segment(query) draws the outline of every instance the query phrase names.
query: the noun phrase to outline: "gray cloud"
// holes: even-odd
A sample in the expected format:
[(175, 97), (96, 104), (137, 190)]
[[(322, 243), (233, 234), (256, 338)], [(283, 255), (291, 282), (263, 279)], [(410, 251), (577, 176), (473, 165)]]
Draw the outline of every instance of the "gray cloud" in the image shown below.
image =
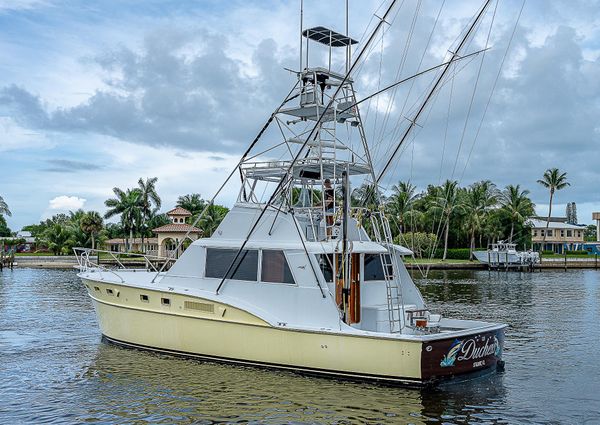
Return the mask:
[[(239, 151), (246, 145), (249, 136), (265, 117), (266, 111), (274, 106), (289, 81), (271, 77), (277, 72), (281, 76), (282, 63), (279, 58), (276, 44), (271, 40), (264, 40), (258, 46), (251, 63), (260, 77), (248, 77), (240, 62), (226, 55), (223, 50), (226, 39), (202, 30), (195, 32), (160, 32), (149, 36), (145, 41), (144, 50), (138, 53), (126, 48), (109, 52), (95, 60), (104, 71), (120, 76), (106, 81), (108, 89), (98, 91), (85, 102), (74, 107), (48, 110), (41, 99), (24, 89), (13, 85), (0, 90), (0, 105), (11, 110), (20, 123), (28, 127), (63, 132), (86, 132), (115, 137), (127, 141), (156, 146), (172, 146), (199, 151)], [(202, 53), (190, 58), (176, 53), (181, 50), (197, 44), (202, 45)]]
[(43, 171), (52, 172), (69, 173), (73, 173), (81, 171), (93, 171), (103, 169), (104, 167), (100, 165), (81, 161), (70, 160), (60, 159), (51, 159), (44, 161), (51, 166), (43, 169)]
[[(396, 162), (387, 182), (410, 179), (421, 187), (451, 177), (456, 160), (455, 178), (462, 178), (462, 184), (489, 178), (501, 186), (518, 183), (531, 190), (536, 203), (545, 203), (547, 192), (535, 183), (546, 168), (559, 167), (568, 172), (572, 186), (559, 194), (564, 203), (571, 200), (600, 202), (600, 193), (597, 189), (600, 127), (599, 122), (600, 60), (585, 60), (583, 52), (591, 43), (583, 43), (572, 20), (532, 47), (530, 27), (520, 27), (513, 42), (513, 50), (504, 67), (514, 71), (500, 77), (476, 143), (472, 143), (512, 29), (511, 23), (501, 22), (494, 28), (493, 49), (486, 54), (464, 139), (462, 133), (480, 58), (474, 59), (455, 79), (444, 86), (418, 132), (414, 147), (409, 146)], [(56, 132), (78, 132), (105, 135), (141, 144), (207, 152), (239, 152), (246, 146), (293, 82), (293, 77), (282, 71), (283, 67), (297, 68), (296, 51), (271, 39), (260, 41), (251, 56), (252, 70), (225, 51), (230, 36), (203, 30), (161, 30), (150, 31), (140, 51), (127, 48), (113, 49), (94, 59), (107, 76), (106, 88), (98, 91), (85, 102), (75, 106), (52, 109), (26, 88), (11, 85), (0, 89), (0, 106), (25, 127)], [(361, 105), (368, 135), (372, 141), (376, 162), (381, 163), (386, 157), (386, 148), (396, 141), (417, 98), (432, 79), (428, 77), (398, 89), (394, 102), (395, 109), (383, 129), (383, 114), (374, 113), (377, 100)], [(403, 11), (387, 32), (383, 67), (379, 70), (378, 44), (356, 78), (360, 98), (377, 88), (377, 76), (381, 71), (381, 85), (395, 81), (413, 15)], [(436, 15), (420, 16), (401, 76), (407, 76), (416, 70)], [(441, 21), (431, 45), (442, 52), (453, 37), (443, 34), (459, 26), (455, 17)], [(564, 7), (553, 2), (551, 7), (538, 7), (545, 14), (560, 20)], [(429, 50), (422, 67), (430, 66), (439, 61)], [(480, 48), (482, 40), (478, 39), (468, 50)], [(485, 36), (486, 27), (482, 25), (481, 35)], [(531, 18), (540, 11), (531, 10)], [(523, 24), (533, 19), (525, 16)]]

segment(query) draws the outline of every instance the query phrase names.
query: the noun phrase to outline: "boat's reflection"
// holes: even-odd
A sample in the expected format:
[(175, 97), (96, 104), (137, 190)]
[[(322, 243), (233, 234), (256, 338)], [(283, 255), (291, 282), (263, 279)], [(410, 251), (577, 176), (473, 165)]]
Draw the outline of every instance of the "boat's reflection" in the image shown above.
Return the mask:
[(504, 404), (505, 393), (502, 374), (492, 373), (469, 381), (455, 382), (435, 388), (415, 389), (307, 376), (294, 373), (197, 361), (119, 347), (101, 341), (97, 348), (97, 355), (82, 376), (89, 398), (95, 400), (87, 415), (113, 421), (128, 420), (135, 414), (143, 414), (146, 419), (154, 422), (167, 421), (174, 423), (209, 423), (257, 421), (263, 423), (425, 423), (431, 418), (493, 417), (494, 406)]

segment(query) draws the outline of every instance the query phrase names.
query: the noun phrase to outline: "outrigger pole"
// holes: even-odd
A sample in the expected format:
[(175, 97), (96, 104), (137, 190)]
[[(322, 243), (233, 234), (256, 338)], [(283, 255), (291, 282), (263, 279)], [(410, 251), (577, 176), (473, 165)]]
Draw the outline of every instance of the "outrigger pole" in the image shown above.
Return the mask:
[[(370, 45), (381, 28), (386, 21), (391, 11), (397, 2), (397, 0), (393, 0), (382, 17), (377, 24), (360, 52), (344, 77), (337, 87), (327, 105), (323, 110), (305, 141), (302, 144), (297, 154), (293, 157), (286, 173), (286, 176), (290, 174), (296, 162), (305, 148), (316, 132), (325, 116), (332, 106), (337, 96), (359, 62), (367, 52)], [(215, 292), (217, 296), (220, 290), (234, 269), (234, 265), (237, 268), (240, 264), (236, 264), (248, 241), (262, 218), (277, 196), (287, 180), (282, 178), (275, 189), (249, 231), (237, 253), (220, 282)]]
[(445, 76), (451, 65), (459, 59), (460, 59), (459, 53), (465, 45), (492, 0), (486, 0), (486, 1), (475, 19), (461, 40), (455, 52), (453, 52), (452, 57), (449, 61), (445, 63), (445, 66), (432, 87), (425, 99), (416, 113), (410, 123), (409, 127), (406, 129), (388, 160), (374, 183), (377, 187), (383, 177), (388, 170), (400, 148), (412, 131), (418, 118), (419, 118), (431, 99)]

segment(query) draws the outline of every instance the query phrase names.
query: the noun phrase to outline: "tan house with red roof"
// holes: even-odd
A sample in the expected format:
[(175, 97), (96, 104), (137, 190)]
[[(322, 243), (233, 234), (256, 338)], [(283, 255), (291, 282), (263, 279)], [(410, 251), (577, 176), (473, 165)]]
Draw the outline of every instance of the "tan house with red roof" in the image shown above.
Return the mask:
[[(165, 213), (172, 222), (152, 230), (157, 236), (153, 238), (145, 238), (142, 245), (141, 237), (130, 240), (130, 250), (134, 252), (143, 252), (150, 255), (167, 256), (171, 256), (181, 241), (185, 240), (175, 258), (179, 256), (191, 242), (198, 239), (202, 235), (202, 230), (186, 223), (188, 217), (193, 215), (187, 210), (181, 207), (177, 207)], [(117, 239), (110, 239), (104, 242), (107, 249), (114, 252), (126, 252), (126, 240), (119, 238)]]
[(181, 207), (176, 207), (165, 214), (170, 218), (171, 223), (152, 229), (157, 236), (158, 256), (171, 256), (181, 241), (184, 241), (180, 250), (174, 257), (177, 258), (191, 242), (198, 239), (202, 234), (202, 230), (186, 223), (186, 218), (193, 216), (189, 211)]

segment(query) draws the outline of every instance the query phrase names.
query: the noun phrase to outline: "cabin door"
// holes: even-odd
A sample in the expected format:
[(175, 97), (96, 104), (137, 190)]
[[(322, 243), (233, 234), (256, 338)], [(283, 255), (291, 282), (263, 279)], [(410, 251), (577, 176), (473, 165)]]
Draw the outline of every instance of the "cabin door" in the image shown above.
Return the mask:
[(335, 255), (337, 260), (338, 271), (336, 281), (336, 301), (340, 310), (344, 312), (345, 322), (351, 324), (360, 322), (360, 254), (352, 254), (348, 257), (349, 263), (347, 268), (348, 272), (347, 283), (343, 271), (345, 266), (341, 260), (342, 255)]

